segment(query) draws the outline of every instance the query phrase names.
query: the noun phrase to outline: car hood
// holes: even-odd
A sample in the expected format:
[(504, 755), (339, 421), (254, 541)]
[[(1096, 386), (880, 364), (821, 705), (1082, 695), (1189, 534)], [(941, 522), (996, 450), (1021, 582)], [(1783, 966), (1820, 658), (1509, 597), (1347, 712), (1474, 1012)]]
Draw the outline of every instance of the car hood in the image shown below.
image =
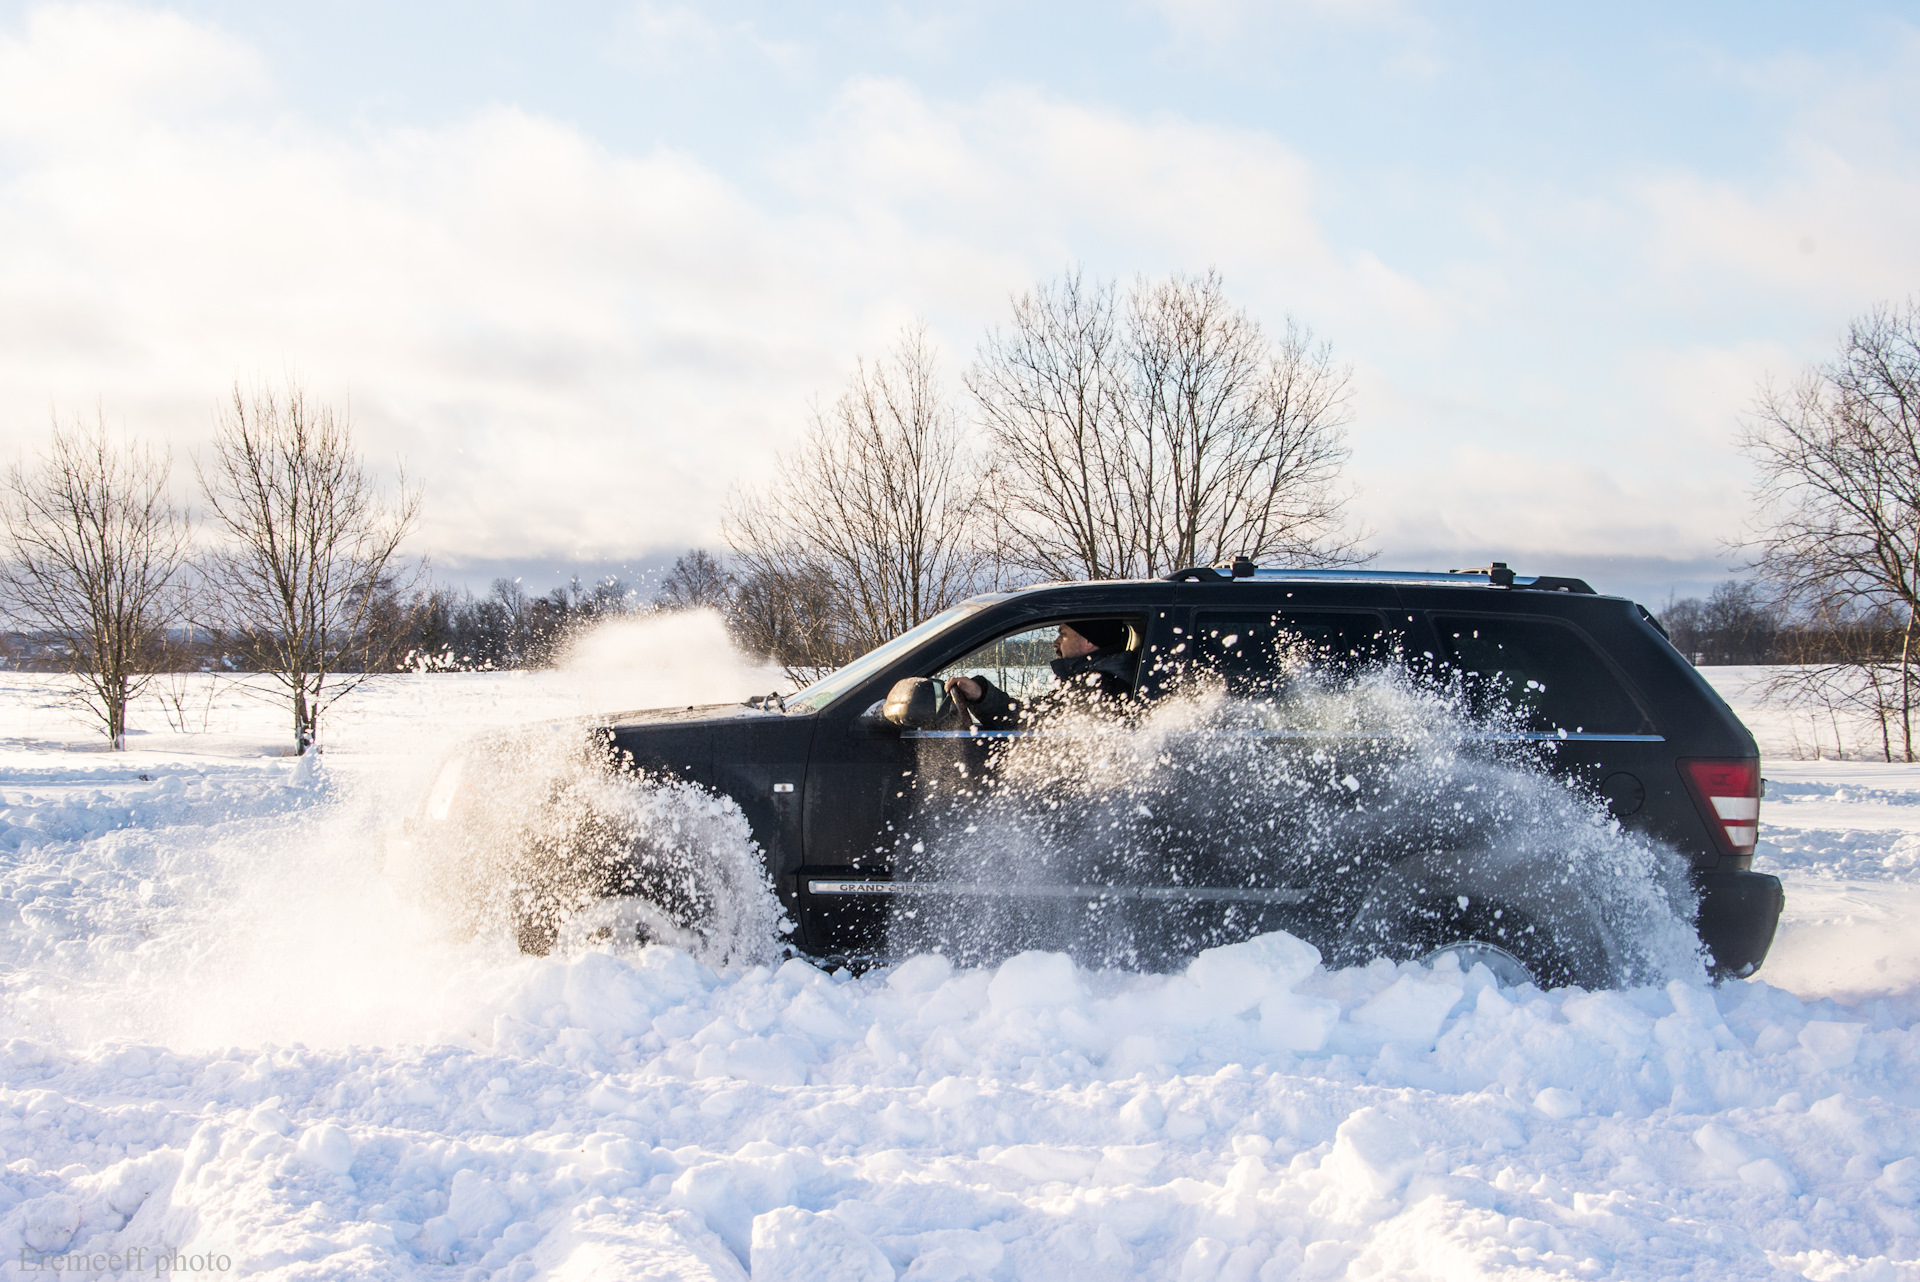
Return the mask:
[(784, 719), (788, 714), (737, 703), (723, 703), (706, 705), (621, 711), (591, 718), (593, 723), (618, 729), (630, 726), (682, 724), (705, 722), (733, 722), (745, 720)]
[(612, 746), (637, 769), (711, 785), (740, 799), (765, 791), (767, 783), (738, 774), (779, 765), (784, 780), (793, 781), (804, 767), (816, 718), (809, 714), (789, 715), (735, 703), (621, 712), (599, 719), (598, 724), (610, 733)]

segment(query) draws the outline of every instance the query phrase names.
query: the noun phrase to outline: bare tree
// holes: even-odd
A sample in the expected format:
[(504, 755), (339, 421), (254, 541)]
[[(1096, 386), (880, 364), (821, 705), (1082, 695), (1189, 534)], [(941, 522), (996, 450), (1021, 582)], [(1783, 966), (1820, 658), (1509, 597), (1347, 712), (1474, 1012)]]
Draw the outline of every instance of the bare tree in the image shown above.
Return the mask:
[(1913, 712), (1920, 669), (1916, 611), (1920, 609), (1920, 308), (1913, 301), (1898, 307), (1880, 306), (1850, 324), (1837, 359), (1815, 367), (1788, 388), (1765, 387), (1739, 441), (1757, 469), (1757, 521), (1747, 545), (1757, 552), (1756, 566), (1795, 615), (1834, 629), (1872, 620), (1864, 635), (1885, 637), (1872, 658), (1874, 702), (1891, 757), (1896, 725), (1899, 751), (1907, 762), (1915, 759)]
[(1895, 620), (1850, 613), (1809, 616), (1802, 624), (1781, 633), (1777, 644), (1782, 664), (1768, 668), (1761, 690), (1769, 701), (1808, 712), (1814, 718), (1818, 751), (1818, 724), (1824, 719), (1833, 734), (1837, 757), (1845, 757), (1846, 730), (1859, 730), (1864, 724), (1879, 741), (1883, 757), (1895, 760), (1895, 733), (1905, 677), (1900, 659), (1901, 625)]
[(1115, 291), (1110, 283), (1087, 284), (1076, 271), (1014, 299), (1012, 325), (989, 334), (966, 380), (995, 449), (989, 500), (1011, 561), (1045, 579), (1122, 578), (1148, 573), (1141, 505), (1135, 486), (1142, 468), (1134, 461), (1127, 358), (1116, 314)]
[(347, 418), (313, 401), (297, 386), (246, 395), (237, 384), (216, 428), (211, 461), (200, 472), (209, 512), (230, 543), (209, 559), (208, 574), (217, 625), (226, 646), (283, 684), (290, 699), (296, 748), (302, 755), (315, 743), (321, 713), (375, 672), (390, 668), (408, 644), (409, 628), (394, 625), (392, 603), (406, 588), (399, 547), (419, 517), (419, 495), (401, 483), (395, 500), (384, 502), (354, 446)]
[(0, 594), (16, 620), (56, 642), (64, 668), (80, 682), (82, 697), (115, 749), (125, 749), (127, 707), (160, 668), (169, 626), (181, 617), (183, 571), (188, 558), (189, 524), (166, 492), (171, 463), (166, 454), (109, 438), (103, 419), (92, 429), (54, 427), (49, 449), (31, 466), (16, 463), (9, 471), (0, 507), (7, 557), (0, 565)]
[(1015, 299), (1012, 326), (990, 335), (967, 379), (995, 448), (993, 503), (1010, 559), (1029, 571), (1053, 578), (1135, 577), (1244, 556), (1328, 565), (1364, 559), (1343, 523), (1346, 494), (1341, 485), (1351, 374), (1332, 360), (1330, 349), (1290, 322), (1284, 339), (1273, 344), (1258, 323), (1230, 303), (1219, 275), (1137, 282), (1122, 310), (1112, 284), (1088, 284), (1074, 273)]
[(833, 604), (812, 622), (763, 623), (789, 635), (827, 623), (832, 636), (809, 635), (805, 648), (813, 656), (831, 655), (828, 667), (885, 641), (977, 590), (984, 566), (971, 507), (977, 481), (953, 407), (938, 385), (935, 360), (922, 327), (906, 329), (889, 357), (872, 365), (862, 361), (846, 390), (828, 410), (815, 409), (809, 434), (796, 453), (781, 460), (777, 477), (763, 490), (737, 493), (729, 505), (724, 528), (738, 564), (765, 608), (778, 609), (783, 590), (804, 601), (824, 588)]
[(1131, 409), (1138, 492), (1147, 499), (1142, 521), (1148, 574), (1231, 560), (1236, 554), (1312, 565), (1356, 561), (1354, 537), (1340, 532), (1346, 495), (1338, 483), (1349, 452), (1344, 438), (1351, 374), (1333, 363), (1330, 349), (1290, 321), (1284, 338), (1275, 345), (1246, 313), (1231, 306), (1217, 273), (1136, 285), (1130, 304), (1129, 344), (1134, 387)]
[(1670, 599), (1658, 618), (1675, 648), (1697, 665), (1741, 665), (1774, 663), (1782, 631), (1780, 615), (1758, 582), (1727, 580), (1716, 585), (1707, 598)]
[(790, 679), (804, 685), (862, 653), (847, 636), (842, 592), (824, 570), (803, 568), (797, 571), (763, 569), (747, 575), (739, 584), (728, 612), (729, 628), (737, 644), (748, 653), (767, 656), (780, 664)]
[(654, 600), (654, 608), (668, 611), (707, 608), (726, 611), (731, 604), (737, 587), (735, 579), (715, 556), (704, 549), (694, 549), (676, 559), (671, 569), (663, 579)]

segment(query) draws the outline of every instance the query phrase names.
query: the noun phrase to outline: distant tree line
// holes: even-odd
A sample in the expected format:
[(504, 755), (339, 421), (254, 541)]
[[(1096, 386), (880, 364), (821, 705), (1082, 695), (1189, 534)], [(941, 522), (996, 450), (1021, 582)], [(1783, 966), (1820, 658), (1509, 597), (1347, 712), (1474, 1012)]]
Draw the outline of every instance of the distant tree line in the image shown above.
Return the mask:
[(1688, 598), (1670, 602), (1657, 617), (1676, 649), (1697, 665), (1771, 664), (1779, 661), (1782, 619), (1759, 582), (1726, 581), (1716, 586), (1707, 598)]

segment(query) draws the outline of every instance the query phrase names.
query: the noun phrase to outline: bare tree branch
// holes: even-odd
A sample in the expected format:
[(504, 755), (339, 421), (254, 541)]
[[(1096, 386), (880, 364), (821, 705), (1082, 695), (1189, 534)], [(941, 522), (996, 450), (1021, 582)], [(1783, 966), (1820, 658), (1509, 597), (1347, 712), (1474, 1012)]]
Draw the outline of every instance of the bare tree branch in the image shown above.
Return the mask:
[(872, 648), (979, 589), (986, 564), (971, 504), (979, 478), (950, 403), (938, 385), (934, 359), (923, 327), (908, 328), (885, 361), (861, 364), (847, 388), (828, 410), (816, 407), (808, 435), (797, 453), (781, 460), (778, 478), (763, 490), (737, 493), (729, 504), (724, 527), (743, 579), (735, 613), (758, 611), (769, 653), (794, 668), (831, 667)]
[(1765, 386), (1739, 440), (1757, 470), (1756, 522), (1746, 546), (1757, 553), (1756, 564), (1784, 605), (1829, 631), (1851, 632), (1871, 647), (1849, 660), (1871, 669), (1865, 682), (1815, 682), (1823, 689), (1844, 688), (1870, 698), (1891, 758), (1897, 724), (1900, 754), (1915, 760), (1913, 711), (1920, 666), (1920, 412), (1920, 308), (1911, 302), (1899, 307), (1879, 306), (1850, 325), (1837, 360), (1818, 366), (1789, 387)]
[(1012, 326), (989, 335), (967, 380), (996, 453), (989, 499), (1008, 558), (1023, 569), (1052, 579), (1153, 576), (1191, 565), (1224, 562), (1238, 555), (1315, 565), (1362, 561), (1358, 535), (1343, 526), (1347, 493), (1341, 484), (1351, 377), (1309, 333), (1290, 323), (1283, 341), (1271, 343), (1258, 323), (1231, 305), (1219, 275), (1137, 282), (1122, 310), (1112, 284), (1091, 284), (1074, 273), (1015, 299)]
[(16, 463), (9, 471), (0, 507), (7, 557), (0, 565), (0, 597), (16, 621), (50, 635), (61, 647), (66, 670), (80, 682), (82, 694), (116, 749), (125, 748), (126, 707), (161, 668), (168, 627), (182, 616), (182, 573), (188, 559), (189, 525), (166, 491), (171, 459), (146, 448), (111, 441), (102, 419), (93, 427), (54, 428), (48, 451), (31, 466)]
[(289, 694), (297, 750), (303, 755), (315, 741), (321, 712), (375, 672), (390, 668), (407, 641), (407, 628), (392, 625), (391, 601), (402, 594), (399, 546), (417, 522), (421, 498), (402, 481), (395, 501), (384, 503), (354, 447), (349, 424), (328, 406), (312, 404), (299, 386), (247, 395), (237, 384), (219, 420), (209, 464), (199, 470), (211, 518), (229, 537), (229, 545), (208, 559), (215, 625), (225, 643), (282, 683)]

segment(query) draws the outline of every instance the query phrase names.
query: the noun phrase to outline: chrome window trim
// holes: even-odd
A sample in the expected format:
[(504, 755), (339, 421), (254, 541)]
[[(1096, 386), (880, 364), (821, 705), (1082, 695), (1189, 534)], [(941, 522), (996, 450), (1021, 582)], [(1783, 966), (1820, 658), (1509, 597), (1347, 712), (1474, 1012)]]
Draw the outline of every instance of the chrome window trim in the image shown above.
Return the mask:
[(809, 894), (839, 896), (948, 896), (969, 898), (1016, 897), (1067, 899), (1122, 899), (1126, 900), (1244, 902), (1276, 904), (1298, 904), (1309, 898), (1307, 890), (1206, 887), (1114, 886), (1108, 885), (1024, 886), (1016, 884), (908, 882), (874, 879), (808, 878), (807, 887)]
[[(1468, 741), (1502, 742), (1574, 742), (1665, 743), (1665, 737), (1658, 734), (1563, 732), (1555, 731), (1517, 732), (1486, 732), (1462, 737)], [(1206, 736), (1256, 739), (1362, 741), (1407, 737), (1390, 734), (1342, 733), (1276, 730), (1167, 731), (1164, 736), (1171, 738)], [(901, 735), (902, 739), (1008, 739), (1032, 737), (1084, 738), (1110, 733), (1096, 730), (1076, 731), (976, 730), (904, 730)]]

